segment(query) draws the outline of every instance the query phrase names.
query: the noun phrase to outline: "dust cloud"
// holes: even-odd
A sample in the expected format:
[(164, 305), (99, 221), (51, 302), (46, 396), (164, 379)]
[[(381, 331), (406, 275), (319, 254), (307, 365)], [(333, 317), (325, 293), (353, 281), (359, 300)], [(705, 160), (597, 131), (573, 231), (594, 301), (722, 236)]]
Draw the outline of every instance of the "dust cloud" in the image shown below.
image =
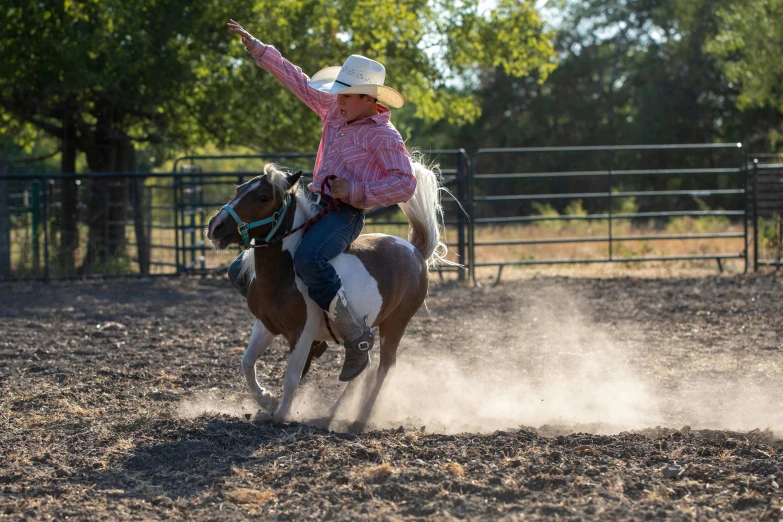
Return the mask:
[[(783, 413), (778, 398), (783, 395), (783, 383), (774, 380), (780, 369), (756, 368), (751, 375), (729, 354), (722, 359), (682, 357), (674, 341), (658, 338), (653, 325), (597, 323), (588, 318), (592, 303), (555, 286), (544, 296), (520, 299), (498, 316), (497, 310), (476, 310), (459, 330), (465, 339), (455, 344), (407, 338), (394, 373), (387, 379), (368, 424), (369, 429), (409, 428), (442, 433), (482, 433), (527, 427), (550, 434), (580, 432), (608, 434), (658, 427), (749, 431), (755, 429), (783, 432)], [(302, 422), (328, 407), (319, 386), (306, 387), (296, 400)], [(342, 430), (358, 414), (359, 398), (353, 397), (329, 427)]]
[(244, 387), (239, 390), (223, 390), (216, 388), (197, 392), (183, 399), (178, 406), (177, 413), (178, 417), (184, 419), (192, 419), (204, 414), (223, 414), (238, 417), (244, 417), (248, 415), (254, 415), (258, 407)]
[(561, 290), (556, 289), (553, 293), (512, 306), (500, 317), (496, 311), (477, 311), (464, 327), (465, 345), (473, 347), (469, 352), (449, 353), (448, 346), (436, 343), (424, 344), (400, 357), (396, 370), (380, 396), (377, 408), (370, 420), (372, 427), (391, 427), (402, 420), (432, 431), (449, 433), (472, 432), (483, 433), (526, 426), (537, 427), (547, 426), (556, 431), (577, 430), (604, 433), (654, 426), (659, 415), (658, 405), (649, 388), (634, 371), (630, 363), (633, 348), (602, 328), (586, 320), (578, 302)]
[[(452, 342), (431, 335), (424, 320), (404, 337), (395, 370), (387, 379), (368, 423), (367, 429), (407, 428), (440, 433), (487, 433), (524, 427), (548, 434), (583, 432), (609, 434), (657, 427), (737, 430), (770, 429), (783, 432), (783, 412), (776, 397), (783, 396), (783, 383), (774, 381), (779, 369), (766, 381), (767, 368), (743, 369), (729, 355), (721, 359), (688, 358), (678, 351), (675, 341), (657, 338), (653, 325), (591, 321), (591, 307), (601, 305), (571, 294), (565, 287), (548, 287), (546, 295), (523, 296), (499, 309), (475, 309), (452, 336)], [(357, 418), (364, 385), (371, 385), (376, 365), (365, 372), (366, 382), (358, 384), (333, 419), (326, 418), (329, 407), (344, 388), (316, 371), (300, 386), (291, 408), (291, 419), (340, 431), (351, 429), (351, 422)], [(233, 390), (228, 394), (214, 390), (181, 403), (180, 416), (194, 416), (208, 412), (242, 416), (257, 410), (246, 391)]]
[[(783, 393), (783, 382), (767, 375), (758, 375), (758, 371), (765, 368), (755, 368), (733, 371), (722, 377), (696, 377), (692, 382), (685, 382), (681, 388), (672, 393), (668, 393), (664, 411), (669, 417), (676, 420), (668, 424), (686, 424), (697, 428), (736, 431), (769, 430), (780, 436), (783, 432), (783, 409), (780, 404)], [(779, 376), (780, 369), (776, 369)]]

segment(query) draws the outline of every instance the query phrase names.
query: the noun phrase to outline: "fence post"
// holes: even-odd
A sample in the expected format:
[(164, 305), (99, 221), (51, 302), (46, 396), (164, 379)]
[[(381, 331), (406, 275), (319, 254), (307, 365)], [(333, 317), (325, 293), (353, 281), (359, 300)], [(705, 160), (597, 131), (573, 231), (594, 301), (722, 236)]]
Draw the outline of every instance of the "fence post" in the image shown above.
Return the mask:
[(42, 211), (43, 215), (44, 247), (44, 281), (48, 282), (50, 278), (49, 247), (49, 228), (48, 224), (49, 218), (48, 212), (49, 208), (48, 193), (48, 186), (46, 178), (42, 176), (41, 180), (41, 184), (43, 191)]
[(614, 157), (614, 151), (609, 151), (608, 182), (607, 192), (608, 198), (608, 248), (609, 260), (613, 262), (613, 207), (612, 184), (613, 180), (612, 176), (612, 172)]
[[(205, 206), (204, 203), (204, 199), (205, 187), (203, 178), (199, 178), (199, 186), (198, 201), (200, 229), (198, 230), (203, 230), (207, 223)], [(197, 235), (199, 239), (197, 242), (201, 247), (200, 264), (202, 276), (206, 276), (206, 245), (204, 233)]]
[(180, 178), (179, 174), (175, 172), (172, 186), (173, 194), (174, 218), (175, 257), (175, 275), (181, 275), (180, 252), (180, 218), (179, 220), (180, 213), (179, 196)]
[[(748, 207), (748, 190), (750, 187), (750, 169), (748, 169), (748, 151), (743, 149), (742, 154), (743, 161), (742, 164), (742, 169), (745, 173), (745, 182), (743, 185), (745, 189), (745, 193), (742, 198), (743, 208), (745, 214), (742, 221), (744, 225), (743, 230), (745, 236), (743, 239), (745, 263), (745, 273), (748, 274), (748, 213), (750, 210)], [(754, 225), (753, 229), (754, 238), (756, 233), (755, 231), (756, 227)], [(739, 146), (743, 146), (740, 143)]]
[(32, 239), (32, 253), (33, 271), (36, 275), (40, 268), (40, 218), (39, 214), (40, 210), (40, 194), (39, 179), (34, 179), (31, 183), (31, 190), (30, 207), (31, 217)]
[(753, 171), (754, 169), (753, 178), (753, 238), (754, 260), (754, 272), (758, 272), (758, 228), (759, 224), (758, 213), (758, 159), (754, 159)]
[(478, 287), (478, 282), (476, 278), (475, 241), (475, 229), (476, 219), (474, 207), (475, 187), (475, 178), (476, 162), (479, 152), (475, 151), (468, 166), (468, 181), (467, 185), (468, 205), (468, 213), (471, 218), (468, 227), (468, 265), (469, 275), (473, 280), (474, 285)]
[[(11, 274), (10, 225), (9, 186), (8, 180), (0, 179), (0, 278), (10, 278)], [(0, 174), (1, 175), (5, 169), (1, 169)]]
[[(466, 244), (465, 231), (466, 223), (464, 211), (467, 207), (465, 190), (466, 166), (467, 168), (466, 156), (464, 150), (460, 149), (457, 158), (457, 197), (459, 204), (458, 215), (457, 219), (458, 223), (458, 261), (461, 265), (465, 265), (465, 252)], [(465, 270), (458, 269), (458, 280), (463, 283), (466, 279), (466, 275)]]
[(149, 236), (145, 233), (144, 218), (144, 211), (143, 190), (145, 178), (137, 174), (128, 179), (131, 204), (133, 209), (134, 232), (135, 232), (137, 248), (137, 255), (140, 275), (148, 275), (150, 271), (150, 257)]

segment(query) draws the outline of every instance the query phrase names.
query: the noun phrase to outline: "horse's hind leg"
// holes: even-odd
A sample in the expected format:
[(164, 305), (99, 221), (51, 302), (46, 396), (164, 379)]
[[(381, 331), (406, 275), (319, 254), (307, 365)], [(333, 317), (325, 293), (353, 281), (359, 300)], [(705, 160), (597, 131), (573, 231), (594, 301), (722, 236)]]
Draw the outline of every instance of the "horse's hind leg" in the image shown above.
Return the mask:
[(260, 406), (268, 411), (274, 411), (277, 405), (277, 398), (267, 390), (261, 387), (257, 381), (256, 362), (272, 341), (275, 335), (268, 331), (259, 320), (256, 319), (246, 351), (242, 359), (242, 369), (250, 392), (253, 397)]
[(369, 372), (363, 372), (360, 376), (348, 382), (340, 395), (330, 408), (327, 414), (328, 418), (334, 418), (337, 413), (349, 397), (353, 397), (357, 390), (365, 381)]
[(375, 377), (374, 386), (370, 388), (369, 392), (365, 398), (361, 407), (357, 421), (362, 427), (366, 426), (368, 420), (384, 382), (395, 366), (397, 350), (401, 339), (410, 318), (406, 318), (404, 321), (399, 319), (395, 320), (390, 318), (385, 321), (379, 326), (380, 348), (380, 359), (378, 368)]

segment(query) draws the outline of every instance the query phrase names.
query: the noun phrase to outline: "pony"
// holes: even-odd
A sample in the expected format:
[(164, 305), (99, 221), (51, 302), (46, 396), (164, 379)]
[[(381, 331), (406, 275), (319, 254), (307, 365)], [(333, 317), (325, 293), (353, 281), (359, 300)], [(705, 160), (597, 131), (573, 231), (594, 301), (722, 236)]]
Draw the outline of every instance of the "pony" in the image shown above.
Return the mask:
[[(299, 186), (300, 173), (290, 173), (271, 163), (265, 165), (263, 174), (237, 187), (235, 196), (210, 219), (205, 233), (216, 249), (223, 250), (231, 244), (253, 243), (243, 256), (241, 276), (252, 276), (247, 298), (248, 307), (256, 319), (241, 365), (251, 395), (260, 406), (278, 420), (286, 420), (295, 392), (314, 357), (319, 357), (327, 347), (324, 342), (332, 339), (323, 311), (309, 298), (307, 288), (295, 274), (293, 256), (309, 223), (320, 209), (311, 198), (313, 194)], [(436, 165), (428, 168), (415, 157), (412, 162), (417, 184), (414, 195), (408, 202), (399, 205), (409, 222), (408, 240), (384, 234), (361, 234), (347, 250), (331, 261), (341, 278), (349, 299), (359, 317), (367, 317), (367, 324), (378, 328), (380, 352), (374, 387), (365, 382), (369, 393), (362, 396), (358, 422), (362, 425), (366, 424), (384, 381), (395, 366), (398, 346), (409, 322), (424, 302), (428, 290), (429, 268), (444, 261), (448, 249), (441, 239), (443, 217), (440, 194), (439, 171)], [(255, 363), (277, 335), (282, 335), (290, 347), (281, 400), (258, 384)], [(357, 378), (349, 382), (329, 411), (332, 416), (361, 379)]]

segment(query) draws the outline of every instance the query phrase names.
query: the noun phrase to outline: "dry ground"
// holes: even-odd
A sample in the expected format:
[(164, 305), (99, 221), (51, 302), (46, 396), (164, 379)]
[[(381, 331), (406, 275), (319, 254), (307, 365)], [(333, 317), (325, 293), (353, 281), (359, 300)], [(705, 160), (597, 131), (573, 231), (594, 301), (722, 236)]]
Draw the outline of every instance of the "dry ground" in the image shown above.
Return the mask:
[[(399, 364), (365, 433), (350, 433), (346, 418), (327, 428), (312, 424), (339, 391), (340, 351), (334, 346), (315, 362), (296, 402), (297, 423), (248, 422), (255, 409), (247, 399), (239, 364), (253, 320), (223, 278), (197, 278), (2, 284), (0, 290), (0, 517), (12, 520), (198, 520), (528, 520), (568, 519), (777, 520), (783, 518), (783, 412), (783, 279), (774, 275), (680, 277), (529, 277), (479, 289), (450, 282), (432, 286), (427, 307), (416, 315), (400, 349)], [(261, 383), (280, 393), (287, 349), (276, 340), (259, 363)]]

